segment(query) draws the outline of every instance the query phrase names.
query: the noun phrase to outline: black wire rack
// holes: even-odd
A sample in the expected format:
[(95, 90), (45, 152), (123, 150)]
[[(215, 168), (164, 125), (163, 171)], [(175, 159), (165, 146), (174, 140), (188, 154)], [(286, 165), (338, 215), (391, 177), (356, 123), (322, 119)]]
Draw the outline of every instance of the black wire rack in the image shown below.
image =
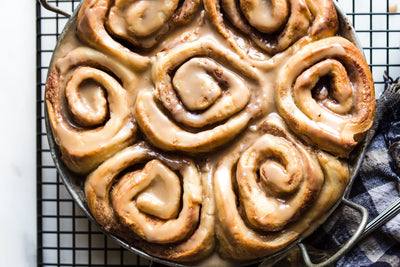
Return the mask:
[[(65, 24), (68, 19), (45, 9), (38, 2), (36, 7), (37, 51), (37, 106), (37, 130), (36, 134), (37, 148), (37, 266), (149, 266), (150, 262), (122, 248), (115, 242), (103, 234), (96, 226), (92, 225), (80, 209), (73, 201), (64, 186), (61, 179), (58, 175), (51, 157), (46, 135), (44, 116), (44, 90), (48, 68), (53, 50)], [(374, 78), (377, 94), (383, 90), (383, 75), (385, 71), (392, 77), (400, 76), (400, 0), (351, 0), (340, 0), (339, 3), (356, 30)], [(71, 14), (78, 5), (79, 0), (55, 0), (47, 2)], [(399, 5), (399, 12), (394, 8), (396, 4)]]

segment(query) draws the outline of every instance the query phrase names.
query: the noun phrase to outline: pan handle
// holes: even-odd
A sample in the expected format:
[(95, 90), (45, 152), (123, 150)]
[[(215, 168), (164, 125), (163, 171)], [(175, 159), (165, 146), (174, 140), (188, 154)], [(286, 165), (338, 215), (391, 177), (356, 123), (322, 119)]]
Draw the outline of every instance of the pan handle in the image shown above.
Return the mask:
[(55, 13), (60, 14), (68, 18), (71, 16), (70, 14), (58, 8), (51, 5), (45, 0), (38, 0), (42, 6), (46, 9)]
[(360, 239), (367, 224), (368, 216), (368, 211), (364, 207), (349, 200), (342, 197), (342, 203), (355, 209), (359, 211), (362, 216), (361, 221), (357, 230), (349, 240), (344, 244), (342, 246), (338, 251), (325, 261), (319, 263), (315, 263), (311, 262), (306, 246), (302, 243), (297, 243), (300, 248), (303, 258), (305, 262), (308, 267), (319, 267), (328, 266), (334, 263), (352, 248), (357, 242)]

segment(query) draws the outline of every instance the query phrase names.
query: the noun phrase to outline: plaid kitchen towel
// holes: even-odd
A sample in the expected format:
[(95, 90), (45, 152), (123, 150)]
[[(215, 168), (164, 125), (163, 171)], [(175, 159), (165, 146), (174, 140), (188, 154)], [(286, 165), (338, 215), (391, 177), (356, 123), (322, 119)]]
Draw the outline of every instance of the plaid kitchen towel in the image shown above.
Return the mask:
[[(393, 80), (385, 74), (385, 90), (377, 102), (377, 125), (376, 133), (367, 150), (359, 173), (355, 180), (348, 198), (368, 209), (370, 221), (374, 218), (400, 196), (400, 84), (399, 79)], [(386, 224), (362, 240), (345, 256), (337, 262), (335, 266), (391, 266), (395, 267), (400, 266), (400, 214)], [(318, 251), (323, 250), (332, 251), (341, 244), (345, 243), (358, 227), (360, 220), (360, 214), (352, 208), (344, 206), (336, 211), (325, 224), (320, 227), (314, 234), (307, 239), (308, 243)]]

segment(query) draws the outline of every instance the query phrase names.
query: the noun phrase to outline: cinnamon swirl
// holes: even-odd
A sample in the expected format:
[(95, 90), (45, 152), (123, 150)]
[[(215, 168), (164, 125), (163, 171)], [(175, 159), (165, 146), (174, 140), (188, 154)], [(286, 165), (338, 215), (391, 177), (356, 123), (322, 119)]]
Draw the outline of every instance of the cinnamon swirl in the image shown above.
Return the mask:
[(194, 261), (208, 255), (212, 250), (214, 245), (213, 234), (213, 218), (214, 206), (211, 192), (209, 175), (205, 174), (201, 175), (192, 161), (187, 159), (167, 156), (152, 150), (145, 144), (141, 143), (125, 149), (106, 161), (87, 177), (85, 188), (85, 193), (90, 210), (96, 219), (104, 228), (156, 256), (178, 261)]
[(139, 48), (150, 48), (154, 46), (159, 42), (161, 37), (180, 25), (188, 24), (192, 19), (198, 9), (200, 2), (199, 0), (187, 0), (183, 1), (175, 0), (167, 1), (149, 0), (145, 1), (123, 0), (92, 0), (85, 1), (78, 15), (78, 23), (77, 32), (79, 37), (86, 42), (95, 46), (105, 49), (114, 54), (120, 54), (122, 51), (124, 56), (130, 58), (135, 62), (144, 60), (136, 53), (129, 51), (118, 42), (118, 39), (122, 39)]
[(369, 68), (361, 53), (352, 43), (341, 37), (330, 37), (305, 46), (293, 56), (279, 72), (276, 83), (276, 101), (279, 113), (283, 116), (291, 129), (297, 133), (299, 137), (311, 145), (315, 145), (338, 156), (347, 157), (357, 143), (362, 140), (365, 133), (371, 126), (373, 122), (375, 106), (374, 86)]
[[(242, 0), (238, 1), (230, 0), (204, 0), (205, 8), (214, 25), (223, 36), (231, 41), (236, 46), (242, 46), (239, 50), (243, 50), (243, 44), (240, 44), (239, 39), (235, 36), (234, 32), (238, 31), (245, 36), (243, 39), (249, 38), (261, 49), (272, 55), (282, 51), (301, 38), (308, 35), (312, 40), (334, 35), (338, 28), (337, 16), (333, 3), (329, 0), (274, 0), (270, 1), (250, 0)], [(230, 28), (225, 18), (234, 26), (234, 30)]]
[(49, 77), (46, 87), (46, 98), (49, 117), (55, 140), (59, 144), (65, 164), (74, 172), (81, 174), (86, 174), (112, 155), (135, 141), (137, 127), (132, 114), (126, 90), (130, 90), (135, 87), (136, 77), (131, 71), (116, 61), (92, 49), (82, 47), (74, 50), (64, 57), (58, 60)]
[[(243, 130), (251, 119), (261, 112), (262, 87), (257, 78), (255, 70), (249, 65), (241, 61), (239, 57), (214, 41), (207, 39), (202, 40), (184, 44), (158, 54), (157, 61), (152, 70), (152, 76), (155, 86), (155, 95), (149, 92), (140, 92), (135, 105), (135, 116), (141, 129), (146, 136), (155, 146), (167, 150), (183, 151), (192, 153), (201, 152), (207, 152), (231, 140)], [(162, 105), (161, 109), (158, 104)]]
[(302, 233), (316, 227), (312, 222), (318, 221), (341, 195), (349, 179), (347, 164), (324, 152), (314, 150), (297, 141), (288, 130), (281, 119), (275, 114), (271, 114), (262, 125), (262, 135), (242, 153), (235, 150), (223, 158), (214, 174), (214, 188), (217, 212), (217, 237), (221, 244), (219, 248), (222, 255), (226, 257), (238, 260), (248, 260), (266, 256), (275, 252), (288, 245)]

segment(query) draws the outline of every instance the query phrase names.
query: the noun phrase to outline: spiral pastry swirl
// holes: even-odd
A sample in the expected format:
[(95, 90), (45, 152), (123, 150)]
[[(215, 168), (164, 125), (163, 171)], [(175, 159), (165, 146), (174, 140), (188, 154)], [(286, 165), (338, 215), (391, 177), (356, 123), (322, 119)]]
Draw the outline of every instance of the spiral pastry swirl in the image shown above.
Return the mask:
[(195, 260), (208, 254), (213, 248), (213, 202), (207, 174), (201, 177), (197, 168), (192, 161), (164, 156), (152, 150), (143, 143), (139, 143), (123, 150), (105, 162), (89, 175), (85, 184), (85, 193), (89, 207), (94, 217), (105, 229), (118, 235), (155, 256), (181, 261)]
[(154, 66), (152, 75), (156, 91), (155, 96), (149, 92), (139, 92), (135, 106), (135, 116), (140, 127), (146, 136), (155, 146), (167, 150), (175, 150), (189, 152), (206, 152), (231, 140), (246, 127), (248, 122), (260, 112), (263, 102), (255, 70), (241, 61), (239, 57), (213, 41), (205, 39), (204, 40), (187, 43), (167, 51), (167, 53), (160, 53)]
[(375, 106), (374, 87), (369, 68), (361, 53), (352, 43), (340, 37), (330, 37), (307, 45), (293, 56), (279, 72), (276, 84), (276, 101), (279, 112), (291, 128), (301, 138), (311, 145), (317, 145), (321, 148), (342, 157), (347, 157), (357, 143), (362, 140), (365, 133), (371, 126), (373, 122)]
[(197, 10), (199, 5), (200, 0), (187, 0), (183, 1), (175, 0), (168, 1), (148, 0), (118, 0), (114, 1), (108, 0), (92, 0), (85, 1), (79, 11), (77, 33), (80, 39), (100, 49), (105, 49), (111, 54), (126, 62), (135, 68), (140, 68), (144, 66), (149, 62), (148, 58), (143, 57), (124, 46), (119, 40), (127, 41), (135, 47), (148, 49), (154, 47), (164, 35), (173, 29), (177, 26), (189, 23)]
[(142, 56), (126, 47), (113, 37), (109, 32), (106, 26), (107, 19), (107, 15), (113, 1), (109, 0), (88, 0), (83, 2), (78, 14), (76, 32), (80, 40), (93, 47), (99, 50), (107, 53), (118, 59), (121, 62), (136, 70), (141, 70), (148, 66), (150, 60), (146, 57)]
[[(50, 75), (46, 87), (46, 98), (49, 116), (55, 139), (59, 145), (62, 153), (62, 157), (68, 168), (74, 172), (81, 174), (87, 173), (113, 154), (134, 142), (136, 138), (136, 131), (137, 127), (134, 121), (126, 91), (135, 86), (135, 76), (127, 69), (115, 61), (100, 53), (87, 48), (77, 48), (58, 61)], [(122, 85), (117, 79), (121, 79)]]
[(205, 9), (215, 25), (223, 36), (231, 40), (237, 47), (238, 43), (223, 18), (225, 15), (235, 28), (250, 38), (261, 49), (272, 55), (284, 50), (302, 37), (308, 36), (314, 39), (318, 39), (334, 35), (338, 28), (337, 14), (333, 4), (330, 0), (274, 0), (270, 1), (252, 0), (242, 0), (238, 1), (230, 0), (204, 0)]
[(220, 248), (222, 255), (234, 259), (243, 260), (266, 256), (284, 247), (297, 238), (299, 234), (317, 225), (310, 226), (310, 222), (315, 220), (329, 209), (341, 195), (348, 181), (348, 172), (347, 165), (323, 152), (315, 152), (298, 142), (288, 131), (281, 118), (275, 114), (271, 114), (263, 123), (262, 127), (264, 134), (252, 144), (239, 156), (240, 153), (233, 153), (223, 159), (214, 175), (214, 188), (217, 210), (217, 236), (221, 244)]

